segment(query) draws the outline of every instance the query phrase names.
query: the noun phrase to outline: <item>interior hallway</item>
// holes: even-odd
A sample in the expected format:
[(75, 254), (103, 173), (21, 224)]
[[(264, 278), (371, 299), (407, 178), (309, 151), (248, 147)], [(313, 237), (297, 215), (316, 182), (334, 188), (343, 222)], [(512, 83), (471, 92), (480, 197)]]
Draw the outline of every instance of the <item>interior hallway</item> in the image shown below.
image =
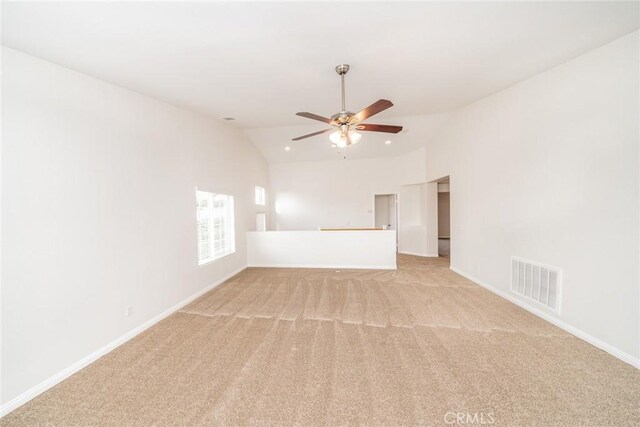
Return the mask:
[(399, 255), (397, 271), (276, 269), (248, 269), (4, 418), (1, 425), (180, 425), (299, 424), (309, 425), (366, 424), (444, 424), (447, 413), (463, 412), (491, 417), (496, 425), (640, 425), (640, 372), (635, 369), (448, 270), (448, 259), (430, 259)]

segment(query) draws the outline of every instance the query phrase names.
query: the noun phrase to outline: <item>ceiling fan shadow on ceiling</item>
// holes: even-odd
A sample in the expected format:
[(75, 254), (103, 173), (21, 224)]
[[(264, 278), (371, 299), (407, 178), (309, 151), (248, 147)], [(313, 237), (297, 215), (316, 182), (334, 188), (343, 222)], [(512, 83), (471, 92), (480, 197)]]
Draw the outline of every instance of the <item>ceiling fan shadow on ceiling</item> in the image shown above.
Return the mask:
[(403, 130), (402, 126), (373, 124), (361, 123), (365, 120), (393, 106), (391, 101), (383, 99), (377, 101), (355, 114), (346, 110), (345, 103), (345, 76), (349, 70), (349, 65), (345, 64), (337, 65), (335, 69), (341, 79), (342, 108), (340, 112), (328, 118), (313, 113), (305, 112), (299, 112), (295, 115), (302, 117), (323, 122), (331, 125), (334, 127), (321, 131), (315, 132), (292, 139), (292, 141), (297, 141), (322, 134), (332, 132), (329, 137), (334, 146), (342, 148), (358, 143), (363, 136), (356, 131), (361, 131), (391, 133), (398, 133)]

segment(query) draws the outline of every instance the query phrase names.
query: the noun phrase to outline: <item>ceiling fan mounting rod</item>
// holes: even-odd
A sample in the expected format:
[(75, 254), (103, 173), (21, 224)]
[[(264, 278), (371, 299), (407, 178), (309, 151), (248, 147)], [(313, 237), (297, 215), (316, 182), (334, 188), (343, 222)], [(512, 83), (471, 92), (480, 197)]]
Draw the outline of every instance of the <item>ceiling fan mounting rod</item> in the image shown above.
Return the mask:
[(341, 76), (341, 89), (342, 107), (342, 111), (346, 111), (345, 104), (345, 76), (343, 73)]
[(342, 108), (342, 112), (346, 112), (345, 103), (346, 105), (345, 98), (345, 76), (346, 74), (349, 70), (349, 65), (347, 64), (341, 64), (337, 66), (336, 65), (335, 71), (340, 75), (341, 79), (341, 88)]

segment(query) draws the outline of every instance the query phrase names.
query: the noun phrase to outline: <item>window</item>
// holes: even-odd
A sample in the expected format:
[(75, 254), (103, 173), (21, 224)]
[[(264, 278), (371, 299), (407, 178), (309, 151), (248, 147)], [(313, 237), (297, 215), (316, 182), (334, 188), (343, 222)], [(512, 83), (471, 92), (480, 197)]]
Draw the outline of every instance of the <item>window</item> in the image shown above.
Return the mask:
[(264, 206), (265, 204), (266, 197), (265, 196), (265, 189), (261, 187), (257, 186), (255, 188), (255, 204)]
[(198, 252), (198, 264), (201, 265), (235, 252), (234, 202), (233, 196), (221, 194), (217, 194), (196, 190), (197, 204), (197, 230)]

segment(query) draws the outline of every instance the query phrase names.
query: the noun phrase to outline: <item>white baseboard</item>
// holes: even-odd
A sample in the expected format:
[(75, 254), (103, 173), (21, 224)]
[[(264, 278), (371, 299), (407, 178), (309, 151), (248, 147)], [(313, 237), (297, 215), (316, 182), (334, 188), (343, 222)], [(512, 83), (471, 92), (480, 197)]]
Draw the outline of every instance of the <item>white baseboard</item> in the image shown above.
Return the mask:
[(452, 266), (451, 270), (503, 298), (549, 322), (571, 334), (610, 354), (624, 362), (629, 364), (640, 370), (640, 359), (637, 358), (573, 326), (557, 318), (550, 314), (529, 305), (519, 300), (512, 295), (496, 288)]
[(157, 323), (191, 302), (242, 271), (247, 267), (243, 266), (213, 283), (205, 288), (197, 292), (179, 303), (166, 310), (92, 353), (28, 390), (6, 403), (0, 406), (0, 417), (2, 417), (74, 374), (80, 370)]
[(356, 265), (320, 265), (312, 264), (314, 265), (300, 264), (251, 264), (246, 267), (263, 268), (288, 268), (321, 269), (359, 269), (382, 270), (397, 270), (397, 265), (378, 266)]
[(428, 254), (418, 253), (406, 251), (398, 251), (399, 254), (412, 255), (412, 256), (429, 257), (439, 257), (439, 255), (437, 254)]

